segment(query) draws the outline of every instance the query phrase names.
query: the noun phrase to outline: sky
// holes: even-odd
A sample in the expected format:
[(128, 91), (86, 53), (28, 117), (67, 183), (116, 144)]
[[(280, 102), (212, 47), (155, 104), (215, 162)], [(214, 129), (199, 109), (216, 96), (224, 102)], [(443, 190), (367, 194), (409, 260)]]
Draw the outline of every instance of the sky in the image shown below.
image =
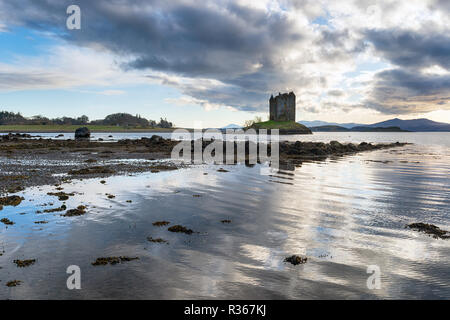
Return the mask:
[[(242, 125), (244, 121), (259, 116), (266, 120), (268, 116), (268, 100), (272, 93), (295, 91), (297, 99), (297, 120), (320, 120), (334, 122), (374, 123), (396, 117), (406, 119), (425, 117), (435, 121), (450, 122), (450, 2), (446, 0), (371, 1), (273, 0), (216, 0), (212, 1), (168, 0), (0, 0), (0, 110), (20, 112), (25, 116), (41, 115), (52, 117), (87, 115), (91, 119), (100, 119), (111, 113), (125, 112), (156, 120), (162, 117), (181, 127), (221, 127), (232, 123)], [(81, 14), (80, 29), (67, 29), (67, 7), (78, 4)]]

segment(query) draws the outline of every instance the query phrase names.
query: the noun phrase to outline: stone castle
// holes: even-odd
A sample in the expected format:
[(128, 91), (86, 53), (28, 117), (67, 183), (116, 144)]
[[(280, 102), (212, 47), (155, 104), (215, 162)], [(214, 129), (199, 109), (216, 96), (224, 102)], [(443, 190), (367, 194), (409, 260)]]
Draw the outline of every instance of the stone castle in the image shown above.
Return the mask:
[(296, 98), (295, 93), (292, 92), (288, 93), (283, 94), (279, 93), (279, 95), (274, 98), (272, 94), (269, 100), (270, 114), (270, 120), (277, 121), (294, 121), (295, 123), (296, 117)]

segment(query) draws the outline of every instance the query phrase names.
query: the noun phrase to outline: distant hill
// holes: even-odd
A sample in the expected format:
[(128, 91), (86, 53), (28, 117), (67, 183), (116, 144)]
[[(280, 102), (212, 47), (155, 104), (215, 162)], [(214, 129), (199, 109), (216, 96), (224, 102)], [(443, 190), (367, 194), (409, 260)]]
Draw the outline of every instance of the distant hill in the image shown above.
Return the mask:
[(403, 130), (398, 127), (377, 127), (357, 126), (350, 129), (344, 127), (331, 125), (327, 125), (325, 126), (321, 126), (313, 127), (309, 128), (314, 132), (403, 132), (407, 130)]
[(387, 127), (372, 127), (362, 126), (358, 126), (350, 129), (350, 131), (355, 132), (409, 132), (408, 130), (404, 130), (398, 127), (393, 126)]
[(333, 126), (337, 126), (347, 128), (349, 129), (356, 126), (365, 126), (364, 124), (352, 123), (336, 123), (317, 120), (313, 121), (299, 121), (297, 122), (311, 128), (312, 127)]
[(309, 128), (314, 132), (348, 132), (351, 130), (349, 129), (341, 126), (333, 125), (324, 125), (320, 126), (314, 126)]
[[(351, 131), (367, 131), (366, 127), (375, 128), (391, 128), (390, 131), (400, 131), (433, 132), (439, 132), (450, 131), (450, 124), (447, 123), (437, 122), (427, 119), (423, 119), (403, 120), (397, 118), (372, 124), (342, 123), (344, 124), (337, 123), (333, 123), (322, 121), (299, 121), (298, 123), (304, 124), (306, 127), (314, 128), (313, 131), (345, 131), (345, 129), (355, 129)], [(402, 130), (393, 129), (396, 127)], [(378, 130), (371, 130), (374, 131), (381, 131), (380, 129)]]
[(386, 127), (395, 126), (400, 128), (404, 130), (413, 131), (423, 132), (440, 131), (450, 131), (450, 124), (446, 123), (438, 122), (423, 118), (421, 119), (403, 120), (397, 118), (377, 123), (367, 126), (372, 127)]
[(244, 127), (236, 124), (230, 124), (226, 126), (225, 126), (219, 129), (240, 129)]

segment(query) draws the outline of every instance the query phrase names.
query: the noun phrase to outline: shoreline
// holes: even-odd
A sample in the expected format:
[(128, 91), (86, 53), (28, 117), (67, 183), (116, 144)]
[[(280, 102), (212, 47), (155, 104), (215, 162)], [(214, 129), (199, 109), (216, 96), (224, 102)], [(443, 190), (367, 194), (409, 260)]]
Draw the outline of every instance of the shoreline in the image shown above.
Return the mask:
[[(0, 194), (16, 193), (32, 186), (58, 184), (75, 179), (94, 178), (145, 172), (155, 172), (173, 170), (191, 165), (190, 163), (184, 164), (175, 163), (171, 157), (172, 150), (181, 141), (166, 139), (156, 136), (134, 140), (126, 139), (108, 143), (96, 141), (80, 140), (28, 139), (15, 136), (5, 136), (0, 139), (0, 162), (2, 166), (0, 173)], [(363, 152), (404, 146), (406, 143), (373, 144), (364, 142), (359, 144), (342, 144), (336, 141), (328, 143), (316, 142), (279, 142), (279, 156), (280, 168), (288, 170), (303, 162), (310, 161), (322, 161), (331, 156), (343, 156)], [(249, 141), (245, 142), (246, 152), (240, 162), (248, 163)], [(234, 164), (238, 163), (237, 142), (234, 146)], [(203, 140), (202, 151), (212, 142)], [(226, 143), (223, 142), (223, 148), (226, 149)], [(268, 154), (270, 154), (270, 145), (268, 145)]]
[[(157, 132), (166, 133), (164, 132), (170, 133), (178, 129), (188, 130), (189, 131), (194, 129), (174, 128), (157, 128), (135, 129), (112, 129), (108, 128), (102, 129), (93, 129), (89, 128), (91, 133), (138, 133)], [(71, 128), (55, 129), (46, 129), (39, 126), (40, 128), (15, 129), (5, 129), (0, 126), (0, 133), (60, 133), (74, 133), (76, 128), (75, 129)], [(78, 128), (79, 126), (75, 126)]]

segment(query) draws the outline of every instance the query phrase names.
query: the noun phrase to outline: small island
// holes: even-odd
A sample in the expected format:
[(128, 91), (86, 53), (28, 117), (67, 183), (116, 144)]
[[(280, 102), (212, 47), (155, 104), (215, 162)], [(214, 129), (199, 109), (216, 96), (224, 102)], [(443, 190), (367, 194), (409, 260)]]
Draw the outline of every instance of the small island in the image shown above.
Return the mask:
[(289, 134), (312, 134), (312, 131), (307, 127), (301, 124), (297, 123), (293, 121), (277, 121), (269, 120), (269, 121), (254, 123), (248, 129), (255, 129), (257, 132), (261, 129), (265, 129), (269, 132), (273, 129), (278, 129), (280, 134), (286, 135)]
[(271, 96), (269, 100), (269, 109), (270, 113), (269, 120), (264, 122), (255, 122), (245, 129), (254, 129), (258, 132), (262, 129), (266, 129), (269, 134), (271, 130), (278, 129), (280, 134), (312, 134), (312, 131), (304, 125), (295, 122), (296, 114), (296, 98), (294, 92), (280, 94), (275, 97)]

